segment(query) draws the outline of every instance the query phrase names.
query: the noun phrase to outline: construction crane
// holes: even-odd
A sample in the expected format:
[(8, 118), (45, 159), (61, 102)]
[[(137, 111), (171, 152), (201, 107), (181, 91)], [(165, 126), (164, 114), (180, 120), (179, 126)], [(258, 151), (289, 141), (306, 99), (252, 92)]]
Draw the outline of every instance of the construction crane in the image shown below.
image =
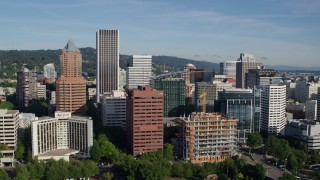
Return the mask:
[(205, 88), (204, 91), (199, 95), (199, 99), (203, 100), (202, 101), (202, 112), (205, 113), (206, 113), (206, 100), (207, 94)]

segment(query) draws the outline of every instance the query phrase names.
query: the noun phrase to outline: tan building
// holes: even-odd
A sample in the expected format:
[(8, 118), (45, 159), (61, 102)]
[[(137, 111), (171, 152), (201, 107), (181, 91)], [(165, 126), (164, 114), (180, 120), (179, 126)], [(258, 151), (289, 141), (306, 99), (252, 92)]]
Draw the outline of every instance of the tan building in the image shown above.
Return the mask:
[(0, 128), (0, 144), (5, 144), (5, 149), (0, 152), (3, 156), (0, 160), (0, 167), (5, 166), (13, 166), (14, 158), (14, 153), (16, 146), (18, 136), (17, 134), (19, 123), (18, 119), (19, 117), (19, 111), (17, 110), (12, 110), (0, 109), (0, 126), (3, 128)]
[(81, 53), (70, 39), (66, 46), (62, 51), (60, 55), (61, 72), (61, 76), (56, 82), (56, 111), (69, 111), (75, 114), (85, 114), (86, 94), (86, 80), (82, 76), (82, 57)]
[(181, 148), (180, 152), (185, 160), (189, 160), (193, 163), (201, 163), (208, 162), (210, 163), (221, 162), (235, 154), (236, 147), (237, 133), (237, 127), (238, 119), (224, 117), (219, 114), (215, 113), (193, 113), (188, 117), (180, 119), (181, 125), (181, 129), (182, 141)]

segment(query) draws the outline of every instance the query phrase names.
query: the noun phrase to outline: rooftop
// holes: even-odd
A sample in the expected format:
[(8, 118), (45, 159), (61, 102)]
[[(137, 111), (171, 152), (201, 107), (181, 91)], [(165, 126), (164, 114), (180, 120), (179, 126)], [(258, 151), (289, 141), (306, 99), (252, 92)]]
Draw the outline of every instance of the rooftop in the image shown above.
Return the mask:
[(57, 149), (59, 150), (55, 150), (39, 155), (40, 157), (51, 156), (62, 156), (74, 154), (79, 152), (78, 150), (68, 149)]
[(76, 46), (72, 40), (69, 40), (64, 49), (65, 51), (70, 52), (79, 52), (79, 50)]

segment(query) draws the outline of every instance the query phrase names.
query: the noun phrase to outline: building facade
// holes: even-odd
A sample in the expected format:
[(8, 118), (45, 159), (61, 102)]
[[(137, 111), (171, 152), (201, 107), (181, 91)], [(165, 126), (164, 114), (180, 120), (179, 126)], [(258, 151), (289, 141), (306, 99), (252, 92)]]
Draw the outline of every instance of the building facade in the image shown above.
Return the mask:
[(148, 86), (139, 86), (138, 89), (133, 89), (128, 92), (127, 101), (127, 131), (128, 145), (130, 153), (135, 156), (140, 155), (146, 152), (150, 152), (160, 150), (163, 148), (163, 136), (164, 110), (164, 96), (163, 91), (155, 90)]
[(0, 109), (0, 126), (3, 128), (0, 128), (0, 144), (6, 144), (6, 148), (5, 149), (0, 151), (3, 156), (0, 159), (0, 166), (14, 166), (13, 161), (14, 163), (14, 154), (16, 147), (18, 137), (18, 133), (19, 121), (18, 122), (19, 115), (19, 111), (17, 110), (12, 110)]
[(237, 61), (227, 61), (225, 62), (221, 62), (220, 65), (220, 73), (221, 75), (225, 75), (229, 78), (233, 78), (236, 79), (236, 65)]
[(24, 67), (22, 67), (17, 73), (17, 81), (16, 94), (16, 98), (19, 110), (24, 110), (28, 105), (29, 101), (33, 99), (37, 99), (37, 74), (34, 72)]
[(212, 112), (215, 110), (213, 109), (214, 103), (217, 99), (218, 101), (219, 93), (220, 92), (224, 90), (222, 89), (228, 89), (232, 88), (233, 85), (231, 83), (227, 83), (219, 82), (213, 81), (215, 82), (198, 82), (196, 83), (195, 92), (195, 98), (194, 96), (196, 106), (200, 109), (203, 105), (203, 100), (199, 99), (199, 96), (203, 93), (205, 92), (207, 94), (206, 99), (207, 108), (206, 108), (208, 112)]
[(104, 94), (101, 99), (101, 118), (103, 126), (111, 126), (120, 127), (125, 130), (126, 130), (126, 95), (124, 91), (112, 91), (112, 93), (110, 94)]
[(181, 79), (158, 79), (160, 80), (155, 80), (151, 83), (153, 88), (158, 90), (162, 90), (164, 94), (164, 116), (167, 117), (178, 117), (184, 114), (185, 113), (184, 109), (185, 103), (185, 81)]
[(101, 102), (99, 97), (105, 93), (110, 93), (114, 90), (119, 90), (119, 30), (98, 30), (96, 33), (96, 38), (97, 60), (96, 82), (97, 88), (97, 102)]
[(299, 119), (301, 120), (293, 119), (295, 120), (291, 120), (286, 124), (285, 129), (285, 135), (288, 136), (292, 137), (302, 142), (307, 145), (309, 151), (310, 150), (319, 150), (320, 148), (320, 123), (313, 120), (303, 119)]
[(55, 117), (42, 117), (33, 121), (31, 125), (32, 141), (32, 154), (33, 158), (38, 158), (38, 160), (45, 160), (53, 158), (57, 160), (62, 159), (69, 160), (69, 155), (74, 154), (78, 157), (85, 158), (90, 158), (90, 149), (93, 144), (93, 128), (92, 121), (90, 117), (78, 116), (71, 116), (71, 112), (63, 112), (55, 111)]
[(191, 116), (181, 119), (181, 130), (182, 142), (181, 149), (182, 157), (184, 160), (188, 160), (194, 163), (206, 163), (204, 162), (212, 163), (221, 162), (230, 157), (234, 154), (236, 149), (237, 133), (237, 119), (229, 118), (224, 117), (219, 114), (213, 113), (193, 113)]
[(238, 129), (238, 142), (246, 142), (249, 133), (256, 132), (260, 132), (260, 90), (254, 89), (225, 89), (219, 93), (219, 98), (221, 109), (221, 113), (230, 118), (236, 118), (239, 120), (237, 125)]
[(54, 81), (57, 77), (57, 72), (55, 71), (55, 67), (53, 63), (48, 63), (50, 64), (46, 64), (43, 68), (44, 79), (45, 78), (52, 79)]
[(244, 88), (246, 87), (245, 82), (246, 76), (248, 72), (249, 69), (257, 69), (261, 68), (262, 64), (263, 63), (255, 62), (253, 55), (249, 54), (245, 54), (241, 53), (238, 61), (236, 64), (236, 87), (239, 88)]
[(257, 87), (261, 85), (279, 84), (283, 81), (282, 80), (278, 72), (278, 71), (271, 69), (249, 69), (247, 74), (246, 76), (246, 80), (245, 87), (248, 88), (252, 88)]
[(128, 66), (126, 78), (126, 84), (128, 89), (135, 89), (139, 86), (149, 86), (150, 84), (150, 80), (152, 73), (152, 56), (150, 55), (133, 55), (130, 60), (128, 64)]
[(284, 128), (286, 123), (286, 86), (284, 85), (262, 85), (261, 88), (261, 130), (266, 132), (270, 134), (278, 134), (283, 133)]
[(308, 100), (310, 101), (306, 101), (305, 108), (305, 117), (306, 119), (315, 120), (317, 119), (317, 100)]
[(60, 57), (61, 71), (61, 75), (56, 82), (56, 111), (69, 111), (76, 114), (85, 114), (85, 106), (87, 98), (86, 97), (86, 80), (82, 76), (82, 56), (80, 51), (70, 39), (66, 46), (61, 52)]

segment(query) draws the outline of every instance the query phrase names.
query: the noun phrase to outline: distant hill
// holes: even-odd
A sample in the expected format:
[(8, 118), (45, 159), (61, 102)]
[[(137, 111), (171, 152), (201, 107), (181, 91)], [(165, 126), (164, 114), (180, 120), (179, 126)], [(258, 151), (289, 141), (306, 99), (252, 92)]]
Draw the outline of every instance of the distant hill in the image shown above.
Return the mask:
[[(41, 72), (44, 65), (49, 63), (53, 63), (59, 73), (59, 55), (61, 51), (60, 49), (57, 50), (20, 50), (22, 51), (14, 50), (0, 50), (0, 78), (15, 78), (16, 71), (24, 64), (26, 64), (26, 67), (30, 69), (34, 69), (39, 72)], [(161, 73), (162, 70), (170, 70), (168, 71), (182, 70), (185, 65), (189, 63), (193, 64), (199, 69), (215, 69), (216, 72), (219, 72), (219, 64), (204, 61), (200, 61), (188, 59), (169, 56), (153, 56), (153, 66), (157, 74)], [(96, 66), (96, 49), (89, 47), (84, 48), (79, 48), (82, 54), (83, 58), (83, 72), (87, 72), (90, 77), (95, 76)], [(267, 65), (267, 68), (272, 68), (277, 70), (288, 71), (320, 71), (320, 67), (307, 67), (285, 66), (277, 66)], [(120, 55), (120, 68), (127, 69), (127, 63), (130, 56), (128, 55)]]

